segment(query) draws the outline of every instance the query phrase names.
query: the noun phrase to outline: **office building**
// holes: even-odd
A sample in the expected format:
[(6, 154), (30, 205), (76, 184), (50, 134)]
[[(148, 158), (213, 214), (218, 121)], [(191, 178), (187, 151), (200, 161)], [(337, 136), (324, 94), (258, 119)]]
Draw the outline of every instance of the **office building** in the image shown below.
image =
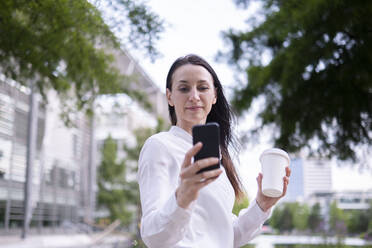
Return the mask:
[[(60, 117), (61, 111), (61, 103), (55, 92), (51, 91), (47, 93), (50, 100), (47, 106), (42, 105), (40, 99), (37, 105), (36, 117), (37, 121), (37, 137), (35, 141), (35, 154), (32, 169), (31, 196), (31, 231), (52, 231), (64, 225), (69, 226), (86, 221), (92, 221), (95, 216), (96, 194), (97, 190), (96, 181), (97, 152), (96, 143), (95, 119), (90, 119), (83, 113), (76, 113), (72, 115), (74, 127), (66, 127)], [(0, 74), (0, 232), (19, 232), (24, 220), (24, 187), (26, 176), (27, 139), (28, 127), (30, 90)], [(121, 50), (113, 52), (115, 56), (115, 65), (123, 73), (133, 75), (133, 81), (130, 85), (135, 89), (142, 90), (148, 97), (149, 102), (154, 105), (154, 112), (143, 114), (141, 120), (135, 119), (140, 108), (143, 112), (142, 106), (132, 101), (131, 105), (139, 107), (133, 112), (131, 120), (126, 119), (119, 125), (122, 130), (131, 130), (130, 126), (137, 126), (140, 122), (145, 123), (150, 122), (148, 116), (156, 116), (167, 111), (167, 106), (162, 94), (127, 51)]]
[(295, 158), (291, 160), (290, 169), (291, 167), (291, 177), (289, 186), (287, 194), (283, 201), (304, 201), (308, 197), (313, 194), (319, 192), (328, 192), (332, 190), (332, 176), (331, 163), (327, 160), (311, 159)]

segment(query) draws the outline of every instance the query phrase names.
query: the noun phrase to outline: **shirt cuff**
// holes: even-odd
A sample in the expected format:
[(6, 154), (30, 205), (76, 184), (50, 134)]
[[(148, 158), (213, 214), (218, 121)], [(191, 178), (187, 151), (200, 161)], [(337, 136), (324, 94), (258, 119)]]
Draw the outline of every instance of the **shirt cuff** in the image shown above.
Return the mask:
[(258, 204), (255, 198), (253, 202), (252, 200), (252, 204), (249, 205), (249, 207), (250, 211), (254, 212), (259, 220), (263, 222), (267, 220), (270, 216), (272, 211), (270, 210), (273, 208), (269, 208), (265, 213)]
[(175, 222), (176, 222), (180, 225), (185, 225), (190, 220), (193, 207), (193, 204), (191, 204), (190, 208), (185, 209), (179, 206), (178, 207), (177, 201), (175, 195), (175, 193), (173, 193), (164, 206), (162, 210), (162, 215), (168, 217), (170, 221)]

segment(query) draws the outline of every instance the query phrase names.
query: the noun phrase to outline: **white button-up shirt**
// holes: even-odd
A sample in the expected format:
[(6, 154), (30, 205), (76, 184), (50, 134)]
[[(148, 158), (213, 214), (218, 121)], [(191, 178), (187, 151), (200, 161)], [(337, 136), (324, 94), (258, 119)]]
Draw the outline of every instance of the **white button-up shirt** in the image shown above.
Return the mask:
[(235, 197), (233, 188), (227, 177), (225, 170), (221, 167), (223, 172), (215, 181), (200, 190), (197, 200), (193, 202), (189, 208), (185, 209), (178, 206), (175, 196), (175, 192), (179, 184), (179, 173), (186, 153), (192, 146), (192, 136), (184, 130), (176, 126), (172, 126), (168, 132), (161, 132), (150, 137), (143, 146), (139, 160), (138, 180), (139, 184), (142, 209), (141, 236), (146, 245), (151, 248), (181, 247), (204, 248), (208, 247), (215, 248), (225, 248), (242, 246), (259, 234), (263, 223), (269, 217), (270, 211), (263, 212), (253, 199), (249, 207), (241, 211), (238, 218), (232, 213)]

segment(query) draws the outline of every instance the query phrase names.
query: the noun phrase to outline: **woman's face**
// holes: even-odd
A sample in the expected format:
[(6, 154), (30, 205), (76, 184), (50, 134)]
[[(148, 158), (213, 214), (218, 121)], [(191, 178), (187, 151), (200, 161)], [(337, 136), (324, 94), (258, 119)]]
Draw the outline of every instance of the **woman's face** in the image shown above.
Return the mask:
[(166, 93), (169, 105), (174, 107), (177, 119), (177, 125), (190, 133), (193, 125), (200, 124), (205, 124), (208, 115), (214, 103), (216, 103), (216, 90), (214, 86), (212, 75), (203, 67), (198, 65), (187, 64), (181, 66), (175, 70), (172, 76), (172, 81), (171, 92), (168, 88)]

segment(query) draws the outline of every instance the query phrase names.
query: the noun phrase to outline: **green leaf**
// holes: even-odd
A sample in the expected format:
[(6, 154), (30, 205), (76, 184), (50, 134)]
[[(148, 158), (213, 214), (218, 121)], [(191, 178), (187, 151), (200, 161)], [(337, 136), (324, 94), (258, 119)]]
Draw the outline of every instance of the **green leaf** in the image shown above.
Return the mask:
[[(356, 147), (365, 147), (369, 149), (372, 143), (372, 87), (372, 11), (372, 2), (359, 0), (350, 2), (345, 0), (333, 1), (304, 1), (290, 0), (286, 1), (262, 0), (265, 20), (255, 24), (250, 31), (229, 30), (223, 34), (230, 51), (220, 53), (220, 57), (224, 56), (229, 63), (247, 73), (248, 80), (245, 85), (235, 89), (232, 103), (241, 115), (248, 110), (254, 101), (260, 97), (265, 99), (262, 110), (257, 116), (263, 126), (275, 126), (274, 144), (291, 152), (307, 148), (313, 154), (323, 157), (335, 157), (342, 160), (357, 160)], [(263, 54), (272, 54), (269, 63), (262, 65)], [(250, 2), (244, 0), (235, 2), (240, 6)], [(252, 134), (258, 130), (254, 129)]]

